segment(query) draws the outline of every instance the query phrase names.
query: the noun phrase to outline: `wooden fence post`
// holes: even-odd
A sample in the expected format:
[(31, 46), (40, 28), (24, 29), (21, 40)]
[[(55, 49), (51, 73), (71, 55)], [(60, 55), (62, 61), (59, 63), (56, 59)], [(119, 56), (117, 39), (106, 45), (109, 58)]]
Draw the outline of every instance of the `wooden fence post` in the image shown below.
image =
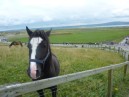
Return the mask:
[(125, 65), (124, 68), (124, 78), (126, 76), (127, 70), (127, 65)]
[(108, 92), (107, 97), (112, 97), (113, 84), (113, 70), (111, 69), (112, 70), (108, 70)]
[(129, 61), (129, 53), (128, 56), (127, 60)]
[[(124, 66), (124, 78), (126, 76), (128, 64)], [(129, 55), (126, 51), (126, 53), (125, 57), (126, 61), (129, 61)]]

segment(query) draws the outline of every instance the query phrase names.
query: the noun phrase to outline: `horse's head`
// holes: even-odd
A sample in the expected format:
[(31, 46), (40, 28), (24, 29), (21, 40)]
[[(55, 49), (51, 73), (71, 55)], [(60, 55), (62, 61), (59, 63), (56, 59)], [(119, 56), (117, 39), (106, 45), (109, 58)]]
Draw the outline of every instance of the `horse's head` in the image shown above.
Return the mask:
[(50, 34), (51, 30), (50, 30), (46, 32), (43, 30), (35, 30), (33, 33), (27, 26), (26, 28), (27, 32), (29, 36), (28, 48), (29, 48), (29, 70), (28, 68), (29, 72), (28, 73), (31, 78), (34, 79), (40, 79), (43, 75), (43, 73), (44, 65), (50, 54), (50, 47), (48, 37)]

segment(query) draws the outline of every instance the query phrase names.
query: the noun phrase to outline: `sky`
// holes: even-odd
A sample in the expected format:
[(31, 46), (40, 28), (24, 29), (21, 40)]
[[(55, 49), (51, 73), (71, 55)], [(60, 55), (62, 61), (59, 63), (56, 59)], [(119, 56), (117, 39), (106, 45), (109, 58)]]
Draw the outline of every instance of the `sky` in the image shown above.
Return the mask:
[(82, 24), (90, 24), (107, 22), (114, 21), (124, 21), (129, 22), (129, 0), (0, 0), (0, 26), (16, 25), (25, 24), (29, 24), (39, 22), (47, 23), (45, 22), (52, 23), (63, 23), (71, 25)]

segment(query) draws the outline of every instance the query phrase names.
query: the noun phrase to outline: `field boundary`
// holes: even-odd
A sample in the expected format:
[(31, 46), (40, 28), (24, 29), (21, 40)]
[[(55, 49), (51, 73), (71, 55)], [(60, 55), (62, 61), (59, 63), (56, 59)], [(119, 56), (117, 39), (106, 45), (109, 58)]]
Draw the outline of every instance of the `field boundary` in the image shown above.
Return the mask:
[[(86, 77), (100, 73), (105, 72), (103, 71), (108, 71), (109, 73), (109, 77), (111, 76), (110, 73), (113, 70), (117, 68), (125, 66), (126, 68), (128, 64), (129, 66), (129, 61), (128, 61), (118, 64), (107, 66), (99, 68), (88, 70), (80, 72), (64, 75), (56, 77), (46, 79), (37, 81), (24, 83), (11, 85), (7, 86), (2, 87), (4, 88), (0, 88), (0, 96), (3, 97), (13, 97), (27, 93), (41, 89), (47, 88), (49, 87), (63, 83), (64, 83), (78, 79)], [(108, 79), (109, 81), (107, 82), (109, 82), (108, 86), (109, 90), (108, 93), (109, 91), (108, 95), (111, 95), (112, 87), (112, 83), (111, 85), (112, 79)], [(124, 76), (126, 75), (127, 69), (124, 69)], [(107, 97), (111, 97), (113, 96), (109, 96)]]

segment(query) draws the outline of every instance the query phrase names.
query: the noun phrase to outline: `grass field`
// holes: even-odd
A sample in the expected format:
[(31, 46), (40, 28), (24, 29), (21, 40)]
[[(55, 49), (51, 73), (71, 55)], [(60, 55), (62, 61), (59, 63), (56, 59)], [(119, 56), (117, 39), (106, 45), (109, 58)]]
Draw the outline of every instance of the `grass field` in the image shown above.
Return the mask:
[[(119, 42), (125, 37), (129, 35), (129, 28), (127, 27), (118, 27), (116, 28), (85, 28), (71, 29), (57, 30), (53, 30), (51, 35), (50, 38), (50, 42), (53, 43), (62, 43), (66, 42), (73, 43), (81, 43), (96, 42), (106, 42), (108, 41)], [(28, 41), (28, 37), (25, 31), (25, 35), (21, 36), (20, 37), (17, 33), (16, 38), (15, 36), (10, 38), (10, 41), (17, 40), (19, 40), (23, 42), (27, 42)]]
[[(69, 48), (53, 47), (52, 50), (57, 56), (61, 65), (61, 70), (60, 75), (62, 75), (91, 69), (106, 66), (112, 64), (120, 63), (124, 61), (126, 61), (119, 54), (107, 51), (105, 51), (97, 49), (75, 48)], [(73, 29), (57, 30), (53, 30), (50, 37), (50, 42), (53, 43), (61, 43), (65, 42), (78, 43), (99, 42), (103, 42), (110, 41), (118, 42), (122, 40), (125, 37), (129, 35), (129, 28), (127, 28), (123, 27), (123, 28), (83, 28)], [(3, 46), (3, 44), (0, 44), (0, 85), (21, 82), (19, 83), (26, 82), (31, 81), (31, 80), (27, 75), (26, 71), (28, 67), (28, 51), (27, 47), (24, 46), (23, 48), (19, 47), (14, 47), (10, 48), (7, 46)], [(107, 72), (106, 72), (99, 74), (86, 78), (59, 85), (59, 89), (58, 93), (59, 97), (106, 97), (107, 89)], [(121, 68), (114, 71), (113, 90), (113, 97), (124, 97), (128, 94), (129, 86), (129, 77), (126, 77), (126, 79), (123, 79), (123, 68)], [(28, 41), (28, 37), (25, 31), (20, 34), (12, 35), (9, 36), (10, 41), (19, 40), (23, 42), (27, 42)], [(37, 97), (37, 93), (29, 93), (28, 95), (24, 95), (23, 97)], [(45, 96), (50, 97), (50, 93), (46, 90), (47, 94)]]
[[(95, 68), (123, 62), (125, 60), (119, 54), (107, 51), (100, 50), (94, 49), (88, 49), (82, 48), (84, 49), (72, 48), (65, 48), (55, 47), (51, 49), (57, 56), (61, 65), (61, 70), (60, 75), (62, 75), (76, 72), (80, 71), (87, 70)], [(27, 47), (22, 47), (24, 48), (19, 47), (15, 47), (9, 48), (6, 46), (1, 46), (0, 49), (0, 85), (5, 84), (19, 82), (26, 82), (31, 81), (27, 75), (26, 71), (28, 67), (28, 51)], [(57, 86), (60, 88), (59, 89), (58, 93), (59, 97), (105, 97), (107, 90), (107, 72), (105, 72), (100, 74), (99, 74), (86, 78), (74, 81), (64, 84)], [(128, 76), (123, 83), (123, 74), (122, 69), (119, 69), (114, 72), (114, 89), (116, 88), (119, 90), (115, 91), (113, 90), (116, 96), (114, 97), (125, 97), (124, 95), (128, 94), (129, 80)], [(27, 95), (22, 96), (25, 97), (36, 97), (36, 93), (31, 93)], [(50, 95), (48, 91), (45, 91), (49, 94), (45, 94), (48, 96), (46, 97), (50, 97)], [(122, 87), (122, 91), (121, 89)]]

